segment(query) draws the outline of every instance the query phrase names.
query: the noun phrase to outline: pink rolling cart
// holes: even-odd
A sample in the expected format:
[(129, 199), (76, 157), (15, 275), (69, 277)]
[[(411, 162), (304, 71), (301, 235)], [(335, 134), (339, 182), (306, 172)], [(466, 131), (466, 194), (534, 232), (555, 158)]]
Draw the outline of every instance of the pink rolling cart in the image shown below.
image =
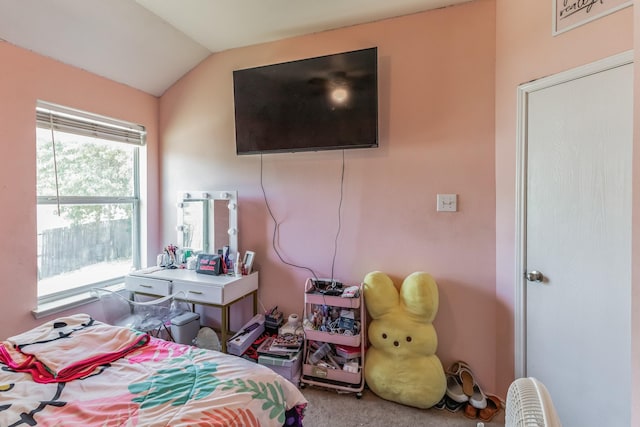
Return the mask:
[(362, 285), (358, 285), (357, 296), (347, 297), (333, 294), (337, 293), (333, 287), (328, 291), (319, 287), (314, 279), (307, 279), (305, 287), (304, 315), (303, 320), (305, 338), (304, 342), (302, 374), (299, 387), (304, 388), (307, 384), (333, 389), (344, 392), (354, 392), (357, 398), (361, 398), (364, 387), (364, 373), (366, 334), (366, 311), (363, 301)]

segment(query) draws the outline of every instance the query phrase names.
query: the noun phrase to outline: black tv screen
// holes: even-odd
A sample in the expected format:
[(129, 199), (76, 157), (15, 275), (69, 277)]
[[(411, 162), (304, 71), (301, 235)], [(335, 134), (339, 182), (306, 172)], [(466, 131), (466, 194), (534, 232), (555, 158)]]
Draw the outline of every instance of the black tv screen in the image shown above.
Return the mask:
[(377, 56), (377, 48), (365, 49), (247, 69), (233, 71), (235, 114), (236, 150), (238, 155), (263, 153), (307, 151), (374, 147), (378, 147)]

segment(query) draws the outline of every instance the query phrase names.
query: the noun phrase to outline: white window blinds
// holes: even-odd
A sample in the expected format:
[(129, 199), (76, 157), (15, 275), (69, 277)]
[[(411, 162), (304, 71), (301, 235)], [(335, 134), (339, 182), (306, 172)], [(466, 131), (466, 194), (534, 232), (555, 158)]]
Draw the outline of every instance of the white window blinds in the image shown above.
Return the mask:
[(146, 132), (143, 126), (98, 115), (68, 108), (48, 103), (42, 101), (38, 101), (36, 109), (36, 123), (37, 127), (49, 129), (53, 127), (53, 130), (68, 133), (99, 138), (141, 146), (146, 144)]

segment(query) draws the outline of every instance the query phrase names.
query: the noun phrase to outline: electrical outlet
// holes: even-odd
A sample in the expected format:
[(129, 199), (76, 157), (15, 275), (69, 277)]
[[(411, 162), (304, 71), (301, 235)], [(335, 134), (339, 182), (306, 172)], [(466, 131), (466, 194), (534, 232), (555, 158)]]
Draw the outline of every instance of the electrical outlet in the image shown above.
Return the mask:
[(457, 194), (437, 194), (437, 211), (446, 212), (457, 212)]

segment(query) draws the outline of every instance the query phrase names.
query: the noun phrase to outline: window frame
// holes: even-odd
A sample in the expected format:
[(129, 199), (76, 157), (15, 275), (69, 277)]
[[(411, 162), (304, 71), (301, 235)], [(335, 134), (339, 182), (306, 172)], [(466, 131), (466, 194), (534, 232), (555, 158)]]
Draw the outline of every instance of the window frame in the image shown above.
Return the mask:
[[(141, 268), (143, 251), (142, 238), (144, 231), (142, 227), (142, 207), (141, 190), (142, 180), (140, 175), (143, 161), (141, 152), (146, 143), (146, 131), (143, 126), (42, 101), (38, 101), (36, 108), (36, 128), (51, 130), (52, 124), (54, 131), (69, 133), (96, 138), (105, 141), (111, 141), (115, 143), (125, 143), (133, 145), (133, 194), (127, 197), (117, 196), (44, 196), (36, 195), (36, 206), (45, 205), (84, 205), (130, 204), (132, 208), (132, 262), (134, 270)], [(42, 306), (83, 294), (87, 292), (94, 287), (103, 287), (124, 283), (124, 275), (105, 280), (89, 283), (41, 296), (37, 291), (37, 300), (38, 306)], [(78, 132), (74, 132), (74, 122), (79, 124)], [(59, 117), (62, 121), (55, 121)], [(114, 133), (109, 133), (110, 128)], [(49, 121), (45, 121), (48, 115)]]

